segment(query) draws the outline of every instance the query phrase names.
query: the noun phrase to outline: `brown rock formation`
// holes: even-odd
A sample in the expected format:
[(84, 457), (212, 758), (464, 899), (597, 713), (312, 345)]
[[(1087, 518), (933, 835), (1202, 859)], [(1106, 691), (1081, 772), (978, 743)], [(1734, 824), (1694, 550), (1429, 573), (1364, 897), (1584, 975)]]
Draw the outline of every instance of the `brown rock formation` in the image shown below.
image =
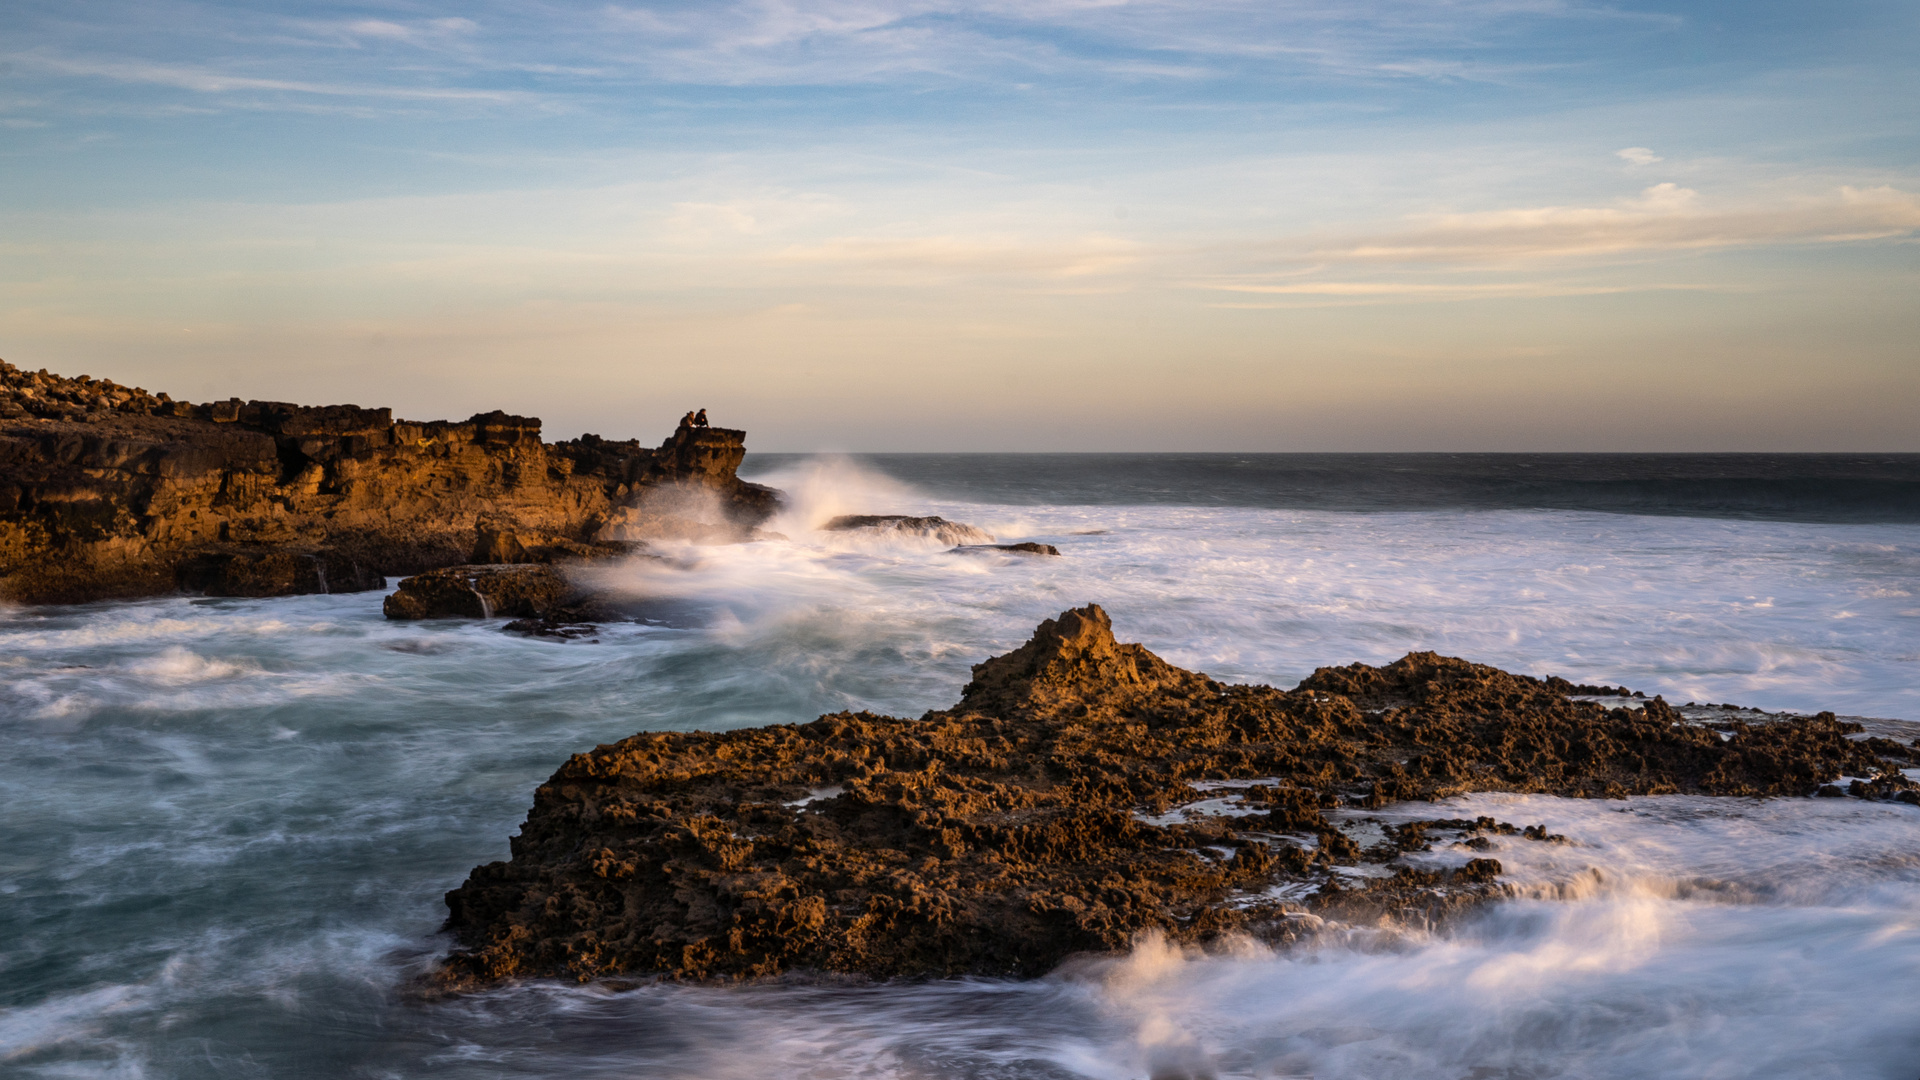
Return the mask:
[(466, 565), (437, 569), (404, 579), (397, 590), (383, 601), (383, 611), (388, 619), (408, 620), (438, 618), (539, 618), (573, 597), (573, 591), (565, 577), (551, 565)]
[(472, 560), (537, 561), (593, 550), (602, 540), (645, 539), (648, 526), (663, 518), (646, 508), (662, 492), (684, 505), (694, 492), (710, 539), (739, 538), (773, 511), (778, 494), (734, 475), (744, 455), (744, 432), (723, 428), (679, 429), (658, 449), (593, 437), (543, 443), (538, 420), (493, 411), (462, 422), (395, 422), (389, 410), (236, 400), (197, 406), (105, 381), (25, 372), (0, 362), (0, 600), (70, 602), (191, 590), (232, 596), (379, 588), (384, 573), (412, 573)]
[[(1879, 775), (1887, 790), (1914, 788), (1895, 770), (1916, 752), (1886, 740), (1857, 744), (1831, 715), (1722, 733), (1686, 724), (1657, 697), (1636, 711), (1569, 699), (1576, 688), (1421, 652), (1384, 667), (1323, 668), (1293, 691), (1221, 684), (1114, 639), (1106, 613), (1089, 606), (1044, 622), (1025, 646), (978, 665), (957, 706), (916, 720), (841, 712), (810, 723), (716, 733), (646, 733), (572, 757), (540, 788), (508, 862), (483, 865), (446, 898), (460, 946), (442, 971), (453, 987), (517, 976), (759, 977), (799, 968), (876, 976), (1043, 973), (1072, 952), (1122, 949), (1145, 930), (1190, 942), (1239, 931), (1284, 941), (1311, 919), (1272, 889), (1289, 881), (1318, 890), (1307, 904), (1327, 918), (1419, 922), (1499, 892), (1497, 861), (1478, 858), (1451, 872), (1384, 865), (1448, 832), (1471, 852), (1493, 831), (1549, 843), (1561, 838), (1488, 820), (1411, 822), (1364, 851), (1322, 811), (1489, 789), (1589, 795), (1674, 792), (1803, 796), (1840, 774)], [(1333, 869), (1365, 861), (1383, 865), (1363, 888)], [(1220, 800), (1210, 816), (1168, 812), (1204, 798)]]

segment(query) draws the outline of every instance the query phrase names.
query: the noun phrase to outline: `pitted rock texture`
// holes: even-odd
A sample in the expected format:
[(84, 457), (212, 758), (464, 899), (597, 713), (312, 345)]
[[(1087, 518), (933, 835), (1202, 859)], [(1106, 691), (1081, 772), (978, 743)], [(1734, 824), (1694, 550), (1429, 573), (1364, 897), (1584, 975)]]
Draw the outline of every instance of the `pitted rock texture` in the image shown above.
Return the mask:
[(678, 509), (692, 492), (717, 533), (739, 534), (773, 513), (778, 493), (738, 479), (745, 433), (733, 429), (681, 427), (657, 449), (590, 436), (545, 444), (538, 420), (494, 411), (459, 422), (395, 422), (389, 410), (232, 400), (198, 406), (105, 381), (26, 372), (0, 362), (0, 599), (22, 602), (72, 602), (192, 590), (234, 596), (378, 588), (385, 573), (409, 574), (473, 560), (549, 561), (613, 540), (645, 539), (653, 497), (669, 490)]
[[(1723, 733), (1687, 725), (1657, 697), (1636, 711), (1569, 699), (1575, 687), (1421, 652), (1384, 667), (1323, 668), (1294, 690), (1223, 685), (1114, 638), (1106, 613), (1092, 605), (1043, 622), (1027, 645), (978, 665), (957, 706), (916, 719), (841, 712), (810, 723), (713, 733), (645, 733), (574, 756), (540, 787), (508, 861), (483, 865), (446, 898), (459, 948), (441, 970), (447, 986), (473, 986), (513, 977), (657, 976), (694, 980), (765, 977), (797, 969), (873, 976), (1040, 975), (1074, 952), (1120, 950), (1145, 931), (1192, 943), (1235, 931), (1286, 941), (1314, 916), (1273, 891), (1290, 882), (1318, 889), (1307, 905), (1329, 918), (1419, 923), (1501, 892), (1498, 861), (1480, 858), (1451, 873), (1384, 864), (1453, 828), (1472, 851), (1482, 833), (1518, 831), (1498, 822), (1413, 822), (1366, 851), (1327, 820), (1325, 810), (1491, 789), (1588, 795), (1675, 792), (1803, 796), (1844, 773), (1910, 789), (1895, 767), (1913, 759), (1911, 747), (1857, 743), (1831, 715)], [(1168, 811), (1218, 794), (1224, 783), (1238, 784), (1228, 814), (1181, 819)], [(1366, 861), (1381, 864), (1370, 883), (1333, 869)], [(1530, 827), (1526, 839), (1559, 840)]]

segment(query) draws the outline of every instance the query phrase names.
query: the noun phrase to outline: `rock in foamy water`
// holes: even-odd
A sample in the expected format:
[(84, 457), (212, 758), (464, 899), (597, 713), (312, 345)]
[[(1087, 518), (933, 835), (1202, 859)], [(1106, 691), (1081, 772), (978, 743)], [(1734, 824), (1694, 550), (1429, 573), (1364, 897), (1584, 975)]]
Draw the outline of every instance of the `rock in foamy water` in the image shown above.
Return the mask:
[[(917, 719), (840, 712), (809, 723), (711, 733), (645, 733), (574, 756), (540, 787), (508, 861), (479, 866), (446, 900), (459, 948), (441, 969), (447, 986), (472, 986), (515, 976), (748, 978), (804, 969), (875, 976), (1040, 975), (1074, 953), (1122, 950), (1144, 932), (1191, 944), (1238, 932), (1281, 943), (1323, 920), (1420, 925), (1504, 892), (1486, 835), (1550, 844), (1560, 837), (1495, 821), (1332, 822), (1323, 811), (1488, 790), (1603, 796), (1638, 794), (1806, 795), (1840, 775), (1881, 775), (1890, 789), (1915, 752), (1890, 742), (1858, 744), (1830, 714), (1724, 734), (1688, 724), (1658, 697), (1633, 710), (1573, 700), (1574, 684), (1521, 676), (1426, 652), (1387, 665), (1322, 668), (1293, 691), (1221, 684), (1115, 639), (1106, 612), (1092, 605), (1043, 622), (1025, 646), (977, 665), (958, 705)], [(1409, 867), (1398, 856), (1446, 840), (1468, 857), (1452, 871)]]
[(1044, 556), (1060, 556), (1059, 550), (1052, 545), (1033, 542), (1022, 542), (1013, 544), (961, 545), (951, 549), (951, 553), (966, 553), (996, 551), (1018, 554)]
[(843, 515), (830, 520), (821, 528), (826, 531), (870, 531), (876, 533), (918, 537), (944, 544), (956, 546), (994, 544), (993, 536), (971, 525), (949, 521), (937, 516), (916, 517), (903, 515)]
[(550, 564), (522, 565), (468, 565), (439, 569), (404, 579), (396, 592), (384, 599), (383, 612), (388, 619), (403, 620), (447, 618), (537, 618), (561, 606), (573, 593), (565, 577)]

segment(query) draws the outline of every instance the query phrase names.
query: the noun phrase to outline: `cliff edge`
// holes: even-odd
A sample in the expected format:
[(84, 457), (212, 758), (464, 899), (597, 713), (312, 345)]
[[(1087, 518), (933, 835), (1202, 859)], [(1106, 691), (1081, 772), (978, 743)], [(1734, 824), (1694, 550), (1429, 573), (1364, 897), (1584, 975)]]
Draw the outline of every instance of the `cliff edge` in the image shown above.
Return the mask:
[(220, 595), (263, 596), (378, 588), (386, 573), (407, 574), (465, 562), (526, 562), (613, 549), (612, 544), (656, 538), (742, 540), (777, 508), (778, 493), (736, 477), (745, 453), (743, 430), (682, 426), (657, 448), (592, 436), (544, 443), (538, 419), (491, 411), (462, 421), (395, 421), (389, 409), (237, 400), (196, 405), (105, 380), (27, 372), (0, 361), (0, 599), (29, 603), (66, 603), (191, 591)]

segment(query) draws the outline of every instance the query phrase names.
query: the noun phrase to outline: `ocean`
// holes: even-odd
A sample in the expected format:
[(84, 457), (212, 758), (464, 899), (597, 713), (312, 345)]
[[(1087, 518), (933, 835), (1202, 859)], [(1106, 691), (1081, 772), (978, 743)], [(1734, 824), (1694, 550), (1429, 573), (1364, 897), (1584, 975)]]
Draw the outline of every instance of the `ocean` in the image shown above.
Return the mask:
[[(538, 784), (572, 753), (643, 730), (708, 730), (800, 721), (848, 707), (911, 716), (954, 703), (973, 663), (1022, 643), (1041, 619), (1092, 601), (1109, 610), (1119, 636), (1221, 680), (1290, 686), (1316, 668), (1430, 649), (1510, 669), (1697, 701), (1920, 722), (1920, 455), (751, 455), (742, 474), (790, 492), (775, 541), (696, 549), (596, 571), (604, 587), (638, 598), (644, 619), (568, 643), (502, 634), (497, 622), (389, 623), (376, 593), (252, 600), (179, 597), (0, 613), (0, 1074), (39, 1077), (1155, 1078), (1293, 1077), (1434, 1080), (1685, 1077), (1899, 1078), (1920, 1072), (1920, 809), (1846, 799), (1564, 798), (1486, 794), (1380, 812), (1544, 823), (1571, 844), (1495, 843), (1518, 896), (1423, 937), (1329, 936), (1290, 952), (1247, 945), (1201, 956), (1146, 940), (1126, 957), (1090, 958), (1033, 982), (974, 979), (868, 985), (826, 979), (731, 987), (524, 984), (450, 999), (418, 994), (415, 981), (445, 949), (443, 896), (476, 864), (503, 858)], [(1061, 549), (1061, 559), (947, 551), (944, 545), (815, 530), (837, 513), (933, 514)]]

